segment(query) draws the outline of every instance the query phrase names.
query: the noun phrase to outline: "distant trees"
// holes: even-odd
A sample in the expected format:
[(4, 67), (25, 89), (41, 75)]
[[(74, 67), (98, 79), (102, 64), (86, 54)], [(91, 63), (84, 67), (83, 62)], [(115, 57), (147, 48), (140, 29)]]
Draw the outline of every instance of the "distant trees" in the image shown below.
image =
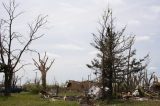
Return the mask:
[(38, 54), (38, 61), (37, 61), (34, 59), (33, 58), (34, 64), (41, 73), (42, 84), (43, 90), (46, 90), (46, 76), (48, 71), (51, 67), (54, 62), (54, 60), (51, 61), (49, 66), (47, 66), (48, 58), (46, 54), (46, 51), (45, 54), (43, 58), (41, 57), (39, 53)]
[(14, 31), (14, 22), (16, 22), (17, 17), (21, 15), (22, 13), (23, 12), (17, 13), (18, 4), (13, 0), (10, 0), (8, 4), (3, 3), (3, 6), (8, 16), (8, 18), (4, 19), (0, 19), (0, 72), (3, 72), (5, 75), (5, 94), (6, 96), (10, 95), (10, 89), (12, 84), (13, 74), (21, 69), (25, 66), (24, 64), (20, 66), (21, 58), (26, 51), (31, 51), (29, 48), (33, 41), (38, 39), (43, 35), (36, 35), (37, 33), (47, 21), (46, 20), (46, 16), (38, 16), (36, 20), (31, 24), (28, 24), (29, 28), (28, 34), (28, 38), (27, 39), (25, 38), (24, 40), (24, 36), (19, 33)]
[[(100, 82), (102, 86), (102, 98), (104, 99), (109, 98), (107, 99), (112, 99), (114, 93), (116, 96), (116, 93), (120, 90), (120, 86), (123, 85), (123, 86), (126, 85), (125, 88), (125, 89), (129, 91), (132, 83), (131, 80), (133, 74), (143, 70), (147, 66), (141, 63), (147, 58), (147, 56), (142, 59), (138, 60), (137, 59), (133, 57), (136, 53), (136, 51), (131, 49), (134, 43), (134, 36), (124, 36), (125, 27), (120, 31), (116, 31), (113, 21), (112, 12), (109, 8), (106, 12), (105, 10), (103, 17), (102, 15), (102, 22), (100, 22), (100, 28), (98, 31), (98, 35), (94, 34), (93, 35), (94, 42), (90, 44), (94, 47), (99, 51), (96, 58), (91, 61), (91, 65), (87, 64), (88, 67), (96, 71), (95, 73), (97, 74), (98, 72), (100, 75)], [(109, 91), (105, 92), (105, 87), (109, 87)]]
[[(133, 37), (129, 42), (129, 47), (127, 51), (128, 53), (128, 55), (126, 55), (127, 59), (127, 65), (126, 69), (125, 69), (127, 73), (126, 74), (126, 83), (127, 91), (129, 91), (134, 90), (136, 86), (138, 86), (141, 81), (143, 77), (142, 76), (143, 70), (146, 70), (146, 68), (148, 64), (144, 62), (149, 58), (149, 55), (148, 54), (141, 59), (138, 60), (135, 56), (136, 56), (136, 49), (132, 49), (132, 47), (134, 44), (134, 42), (135, 38)], [(134, 77), (139, 77), (139, 81), (137, 82), (139, 82), (135, 87), (134, 82), (135, 81)]]

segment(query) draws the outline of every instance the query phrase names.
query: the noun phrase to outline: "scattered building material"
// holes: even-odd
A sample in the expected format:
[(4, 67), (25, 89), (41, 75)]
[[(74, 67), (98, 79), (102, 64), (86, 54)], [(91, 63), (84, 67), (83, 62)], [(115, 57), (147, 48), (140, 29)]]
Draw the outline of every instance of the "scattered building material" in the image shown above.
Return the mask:
[(88, 90), (91, 86), (95, 85), (95, 82), (91, 81), (86, 80), (88, 81), (80, 81), (82, 82), (79, 81), (69, 80), (67, 83), (66, 87), (67, 89), (68, 90), (81, 92), (84, 91), (88, 91)]
[[(96, 100), (101, 98), (102, 96), (102, 88), (101, 88), (97, 86), (93, 85), (88, 91), (88, 95), (92, 98)], [(107, 87), (106, 86), (105, 91), (108, 91), (110, 89)]]
[(136, 96), (135, 97), (139, 96), (139, 92), (140, 91), (136, 90), (132, 93), (132, 96)]

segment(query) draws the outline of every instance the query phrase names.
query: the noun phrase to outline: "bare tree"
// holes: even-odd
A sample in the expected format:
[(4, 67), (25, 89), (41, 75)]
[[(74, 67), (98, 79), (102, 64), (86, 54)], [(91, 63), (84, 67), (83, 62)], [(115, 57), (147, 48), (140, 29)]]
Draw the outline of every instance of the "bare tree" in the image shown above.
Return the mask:
[(54, 59), (51, 61), (49, 66), (47, 67), (46, 65), (48, 60), (48, 56), (46, 55), (46, 51), (45, 54), (43, 58), (42, 59), (39, 53), (38, 54), (38, 61), (37, 61), (34, 59), (33, 58), (34, 64), (41, 73), (42, 85), (44, 90), (46, 90), (46, 76), (48, 71), (51, 67), (54, 62)]
[(12, 87), (16, 87), (16, 86), (19, 80), (20, 84), (21, 87), (21, 80), (24, 76), (25, 75), (19, 76), (14, 74), (16, 73), (13, 73), (12, 82)]
[(25, 51), (30, 51), (29, 47), (33, 41), (43, 36), (43, 33), (42, 35), (38, 35), (36, 34), (42, 27), (47, 22), (46, 17), (47, 16), (43, 16), (39, 15), (35, 21), (31, 24), (28, 24), (29, 28), (29, 34), (27, 39), (24, 39), (24, 36), (19, 33), (14, 31), (13, 26), (14, 28), (14, 23), (18, 16), (20, 16), (22, 13), (23, 12), (17, 13), (18, 4), (13, 0), (10, 0), (8, 4), (4, 3), (3, 2), (3, 6), (8, 16), (8, 19), (1, 19), (0, 22), (0, 56), (1, 72), (4, 72), (5, 76), (5, 94), (6, 96), (10, 95), (11, 83), (12, 83), (13, 73), (14, 73), (20, 70), (25, 66), (24, 64), (20, 66), (21, 58)]
[[(128, 52), (126, 63), (127, 63), (126, 68), (126, 86), (127, 84), (126, 88), (127, 87), (126, 89), (128, 92), (134, 90), (135, 88), (135, 87), (131, 85), (135, 85), (134, 84), (132, 79), (136, 77), (134, 76), (138, 77), (138, 81), (139, 79), (138, 83), (139, 81), (140, 83), (144, 76), (143, 71), (144, 70), (145, 70), (148, 64), (144, 63), (149, 57), (149, 56), (148, 54), (142, 58), (140, 59), (138, 59), (134, 57), (136, 54), (136, 49), (132, 49), (134, 44), (135, 36), (131, 39), (130, 39), (129, 43), (129, 47), (127, 52)], [(140, 84), (139, 82), (138, 85)]]

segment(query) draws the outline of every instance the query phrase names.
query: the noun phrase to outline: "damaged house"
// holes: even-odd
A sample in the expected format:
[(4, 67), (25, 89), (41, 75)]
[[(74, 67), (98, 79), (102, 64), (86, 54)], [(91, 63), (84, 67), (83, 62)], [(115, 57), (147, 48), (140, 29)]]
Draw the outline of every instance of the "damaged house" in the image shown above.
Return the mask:
[(80, 92), (87, 91), (91, 88), (90, 87), (94, 85), (96, 83), (92, 81), (80, 81), (82, 82), (78, 81), (70, 80), (66, 83), (66, 86), (67, 90), (76, 91)]

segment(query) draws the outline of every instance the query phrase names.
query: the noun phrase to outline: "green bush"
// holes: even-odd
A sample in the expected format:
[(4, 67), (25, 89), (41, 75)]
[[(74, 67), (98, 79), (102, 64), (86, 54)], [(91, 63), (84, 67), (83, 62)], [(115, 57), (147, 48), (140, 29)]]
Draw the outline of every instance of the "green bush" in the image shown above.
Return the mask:
[(29, 92), (33, 94), (37, 94), (42, 90), (42, 86), (34, 84), (25, 84), (23, 87), (25, 91)]

